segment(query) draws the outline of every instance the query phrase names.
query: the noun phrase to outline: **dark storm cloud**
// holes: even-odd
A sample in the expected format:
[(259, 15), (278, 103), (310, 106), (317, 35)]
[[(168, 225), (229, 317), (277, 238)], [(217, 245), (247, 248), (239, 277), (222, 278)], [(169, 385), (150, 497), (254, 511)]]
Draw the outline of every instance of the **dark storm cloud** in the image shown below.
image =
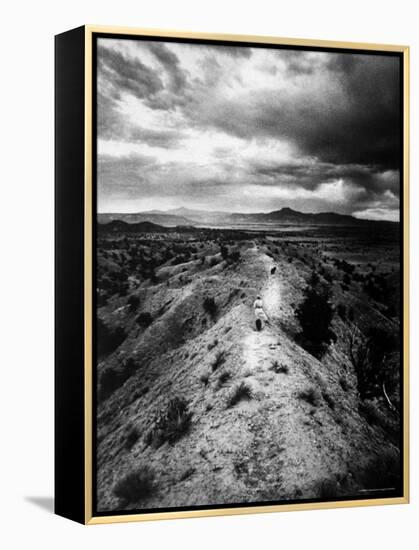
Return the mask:
[(144, 98), (152, 96), (163, 89), (163, 84), (156, 71), (143, 63), (139, 59), (126, 56), (118, 51), (98, 44), (98, 63), (99, 77), (105, 81), (111, 96), (118, 100), (124, 92), (130, 93), (139, 98)]
[(341, 179), (354, 186), (362, 188), (373, 193), (391, 191), (395, 196), (399, 196), (399, 171), (383, 171), (380, 167), (360, 164), (335, 164), (318, 162), (314, 163), (301, 163), (271, 165), (254, 163), (248, 169), (262, 185), (269, 186), (283, 184), (314, 190), (321, 184), (328, 183)]
[[(323, 80), (330, 85), (300, 87), (296, 91), (292, 88), (279, 91), (267, 90), (251, 91), (233, 99), (211, 98), (209, 108), (192, 109), (191, 113), (197, 124), (210, 125), (240, 138), (267, 137), (291, 140), (304, 155), (314, 156), (325, 162), (371, 164), (387, 168), (397, 168), (399, 163), (400, 124), (399, 113), (398, 60), (394, 58), (343, 54), (329, 54), (329, 61), (323, 69)], [(288, 65), (292, 67), (297, 63), (301, 70), (301, 55), (299, 63), (293, 55)]]
[(177, 93), (185, 87), (187, 79), (186, 72), (182, 70), (178, 57), (162, 43), (158, 42), (149, 42), (149, 48), (150, 50), (166, 70), (170, 78), (170, 86), (173, 91)]

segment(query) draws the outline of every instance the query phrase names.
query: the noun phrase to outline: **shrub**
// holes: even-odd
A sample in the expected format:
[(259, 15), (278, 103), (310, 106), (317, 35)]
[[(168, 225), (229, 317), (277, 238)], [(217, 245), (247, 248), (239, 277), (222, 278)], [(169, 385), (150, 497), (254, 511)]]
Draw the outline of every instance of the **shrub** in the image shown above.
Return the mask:
[(315, 407), (317, 407), (319, 403), (319, 392), (313, 387), (308, 387), (297, 394), (298, 398), (306, 402)]
[(213, 297), (205, 297), (203, 304), (204, 311), (214, 318), (217, 312), (217, 305)]
[(211, 366), (213, 372), (219, 368), (225, 361), (226, 357), (225, 352), (226, 351), (222, 350), (218, 352), (217, 353)]
[(296, 316), (300, 323), (302, 330), (302, 335), (305, 340), (305, 345), (306, 349), (315, 355), (320, 355), (326, 345), (335, 337), (330, 328), (333, 316), (333, 309), (330, 303), (330, 292), (319, 284), (319, 278), (317, 274), (313, 272), (309, 283), (304, 291), (304, 297), (296, 311)]
[(209, 351), (210, 351), (215, 347), (218, 345), (218, 340), (216, 339), (214, 340), (207, 345), (208, 352)]
[(224, 371), (219, 375), (218, 382), (218, 387), (220, 387), (228, 381), (231, 377), (231, 373), (228, 371)]
[(355, 371), (357, 378), (357, 384), (360, 397), (363, 399), (381, 394), (381, 387), (389, 374), (389, 363), (388, 358), (397, 347), (397, 338), (394, 333), (380, 327), (372, 327), (364, 334), (356, 327), (348, 336), (348, 354)]
[(153, 322), (153, 318), (151, 314), (148, 312), (141, 312), (136, 319), (137, 324), (141, 326), (142, 328), (146, 328)]
[(229, 254), (229, 250), (227, 246), (221, 245), (220, 250), (222, 258), (225, 260), (228, 258)]
[(210, 376), (210, 374), (209, 372), (205, 372), (200, 375), (200, 380), (205, 386), (208, 385)]
[(284, 374), (288, 374), (289, 372), (289, 368), (286, 364), (280, 363), (276, 360), (273, 360), (270, 369), (271, 370), (277, 374), (281, 374), (280, 373)]
[(128, 298), (127, 303), (129, 306), (129, 310), (133, 312), (134, 311), (137, 309), (140, 303), (140, 298), (136, 295), (132, 295)]
[(174, 443), (189, 431), (192, 416), (188, 409), (188, 403), (184, 398), (174, 397), (168, 403), (166, 409), (159, 412), (154, 424), (147, 437), (147, 443), (157, 447), (161, 446), (165, 442)]
[(337, 307), (337, 312), (339, 316), (342, 320), (345, 320), (346, 318), (346, 306), (343, 304), (339, 303)]
[(327, 404), (330, 409), (333, 410), (335, 409), (335, 402), (332, 396), (325, 390), (322, 391), (322, 396), (324, 400)]
[(139, 433), (136, 427), (131, 427), (129, 430), (124, 444), (124, 448), (127, 450), (131, 450), (135, 443), (138, 441), (139, 437)]
[(96, 326), (97, 336), (97, 352), (99, 359), (110, 354), (118, 348), (123, 342), (127, 336), (124, 330), (120, 325), (112, 326), (108, 325), (98, 317)]
[(228, 398), (227, 403), (227, 407), (229, 408), (234, 406), (238, 403), (243, 400), (249, 400), (253, 397), (253, 393), (251, 387), (247, 383), (242, 381), (237, 385), (235, 387)]
[(240, 260), (241, 256), (240, 251), (233, 251), (232, 253), (231, 251), (229, 258), (231, 262), (236, 263)]
[(132, 376), (137, 368), (137, 365), (134, 359), (130, 358), (118, 369), (111, 367), (108, 368), (103, 371), (100, 377), (100, 390), (99, 395), (101, 400), (107, 399), (114, 391), (124, 384), (127, 379)]
[(347, 380), (343, 377), (340, 377), (339, 379), (339, 383), (343, 391), (348, 391), (349, 387)]
[(134, 503), (151, 495), (153, 490), (154, 476), (153, 470), (147, 466), (141, 466), (126, 475), (114, 485), (113, 491), (114, 495), (126, 503)]

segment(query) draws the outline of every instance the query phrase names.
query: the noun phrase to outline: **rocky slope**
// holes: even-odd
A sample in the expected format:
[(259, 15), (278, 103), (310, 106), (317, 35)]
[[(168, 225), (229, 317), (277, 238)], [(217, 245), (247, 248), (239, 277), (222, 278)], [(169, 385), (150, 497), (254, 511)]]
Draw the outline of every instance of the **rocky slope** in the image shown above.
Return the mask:
[[(121, 373), (123, 383), (98, 403), (98, 450), (97, 493), (99, 510), (164, 508), (212, 504), (222, 504), (361, 496), (371, 490), (364, 477), (368, 464), (389, 451), (398, 457), (397, 443), (379, 423), (369, 422), (361, 412), (356, 376), (348, 356), (344, 337), (350, 323), (335, 315), (332, 326), (338, 338), (320, 361), (297, 344), (299, 328), (295, 313), (311, 267), (300, 260), (290, 261), (285, 248), (273, 250), (265, 240), (241, 243), (240, 258), (235, 262), (224, 261), (217, 253), (216, 264), (198, 259), (175, 266), (164, 266), (157, 271), (158, 284), (142, 284), (133, 292), (138, 298), (139, 307), (129, 306), (125, 297), (112, 301), (100, 310), (99, 315), (109, 323), (124, 325), (127, 337), (112, 354), (102, 358), (98, 367), (98, 387), (100, 392), (103, 373), (110, 370)], [(176, 396), (187, 404), (188, 419), (183, 433), (173, 440), (155, 439), (156, 427), (170, 400)], [(147, 490), (125, 499), (115, 494), (115, 487), (128, 473), (142, 469), (150, 478)], [(388, 323), (381, 313), (354, 293), (345, 293), (345, 303), (353, 305), (369, 323)], [(261, 332), (255, 331), (252, 302), (261, 293), (269, 321)], [(152, 322), (147, 326), (137, 323), (139, 312), (152, 312)], [(232, 398), (241, 384), (247, 388), (235, 404)], [(215, 308), (203, 307), (205, 298), (214, 299)]]

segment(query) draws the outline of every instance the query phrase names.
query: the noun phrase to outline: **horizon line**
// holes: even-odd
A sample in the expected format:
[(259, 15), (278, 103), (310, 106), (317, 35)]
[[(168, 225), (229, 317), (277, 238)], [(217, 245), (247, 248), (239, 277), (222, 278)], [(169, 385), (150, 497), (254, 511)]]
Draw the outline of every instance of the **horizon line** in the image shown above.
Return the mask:
[(395, 223), (400, 223), (400, 219), (396, 220), (390, 220), (383, 218), (362, 218), (355, 216), (352, 214), (343, 214), (332, 210), (317, 212), (304, 212), (300, 210), (296, 210), (288, 206), (273, 210), (261, 211), (243, 212), (228, 210), (210, 210), (203, 208), (191, 208), (182, 206), (168, 209), (166, 210), (155, 208), (147, 210), (139, 210), (130, 212), (116, 211), (109, 211), (105, 212), (97, 210), (96, 215), (104, 215), (108, 214), (121, 215), (130, 215), (141, 214), (160, 213), (163, 215), (168, 214), (170, 215), (173, 211), (181, 209), (205, 212), (209, 214), (221, 213), (226, 214), (241, 214), (246, 215), (269, 214), (286, 210), (290, 210), (297, 213), (307, 215), (332, 214), (342, 216), (352, 217), (357, 220), (376, 221)]

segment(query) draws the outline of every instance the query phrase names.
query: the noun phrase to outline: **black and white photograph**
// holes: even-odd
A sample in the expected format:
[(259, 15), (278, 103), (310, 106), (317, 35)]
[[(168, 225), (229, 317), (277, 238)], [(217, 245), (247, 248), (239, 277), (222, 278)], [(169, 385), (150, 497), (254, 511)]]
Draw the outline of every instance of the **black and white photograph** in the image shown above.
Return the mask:
[(97, 514), (126, 513), (401, 497), (403, 470), (403, 238), (403, 120), (402, 55), (398, 53), (148, 37), (98, 35), (94, 47), (95, 228), (94, 305), (94, 506)]

